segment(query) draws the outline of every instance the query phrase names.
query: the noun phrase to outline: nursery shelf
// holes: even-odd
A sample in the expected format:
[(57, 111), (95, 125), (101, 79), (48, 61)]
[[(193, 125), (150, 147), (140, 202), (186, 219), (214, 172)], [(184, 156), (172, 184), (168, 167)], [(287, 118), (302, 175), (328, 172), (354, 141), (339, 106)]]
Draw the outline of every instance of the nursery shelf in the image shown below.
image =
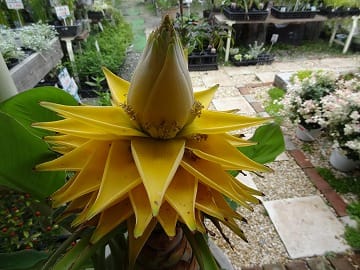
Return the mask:
[(50, 49), (32, 54), (17, 65), (10, 69), (10, 74), (19, 92), (32, 88), (37, 85), (39, 81), (55, 67), (60, 61), (63, 56), (63, 52), (61, 48), (60, 42), (57, 37), (56, 39), (52, 40)]

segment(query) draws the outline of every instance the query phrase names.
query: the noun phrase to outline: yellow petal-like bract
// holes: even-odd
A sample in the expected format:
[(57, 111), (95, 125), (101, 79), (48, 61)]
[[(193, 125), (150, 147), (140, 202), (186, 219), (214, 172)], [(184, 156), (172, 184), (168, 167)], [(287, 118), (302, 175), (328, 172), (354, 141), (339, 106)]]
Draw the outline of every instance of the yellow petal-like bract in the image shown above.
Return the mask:
[(160, 224), (169, 236), (174, 236), (177, 222), (183, 223), (192, 231), (205, 232), (204, 216), (208, 216), (229, 227), (242, 238), (243, 236), (234, 219), (242, 220), (242, 216), (232, 210), (226, 204), (224, 196), (251, 210), (250, 203), (256, 203), (261, 192), (249, 188), (227, 173), (226, 170), (269, 171), (268, 168), (249, 159), (235, 148), (254, 144), (233, 136), (227, 132), (262, 124), (270, 119), (243, 116), (231, 113), (206, 110), (218, 86), (194, 94), (183, 51), (176, 33), (169, 18), (165, 17), (160, 27), (151, 35), (139, 64), (130, 83), (123, 80), (104, 68), (113, 101), (111, 106), (67, 106), (43, 102), (43, 106), (56, 112), (64, 118), (58, 121), (33, 124), (37, 127), (58, 132), (59, 134), (45, 138), (55, 151), (59, 149), (60, 157), (37, 166), (37, 170), (63, 170), (74, 171), (72, 178), (52, 196), (54, 206), (67, 205), (64, 215), (78, 213), (72, 225), (79, 226), (96, 225), (91, 241), (97, 242), (121, 223), (127, 221), (129, 231), (130, 259), (132, 264), (155, 224)]

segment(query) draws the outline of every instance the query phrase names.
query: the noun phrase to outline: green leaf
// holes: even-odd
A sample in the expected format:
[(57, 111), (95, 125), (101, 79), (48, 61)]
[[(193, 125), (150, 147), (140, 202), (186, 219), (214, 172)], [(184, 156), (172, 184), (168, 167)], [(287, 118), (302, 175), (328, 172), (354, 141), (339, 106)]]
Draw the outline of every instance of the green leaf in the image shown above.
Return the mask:
[(68, 105), (78, 105), (77, 101), (69, 94), (63, 90), (55, 87), (39, 87), (22, 92), (6, 100), (0, 104), (0, 128), (2, 132), (0, 134), (0, 185), (21, 191), (30, 193), (39, 199), (43, 200), (57, 189), (64, 184), (65, 175), (64, 172), (36, 172), (32, 169), (38, 164), (56, 158), (56, 155), (48, 149), (48, 145), (40, 139), (51, 132), (34, 128), (30, 125), (35, 122), (52, 121), (60, 119), (57, 114), (39, 105), (39, 101), (48, 101)]
[(64, 184), (65, 176), (65, 172), (36, 172), (34, 169), (35, 165), (52, 159), (56, 158), (55, 153), (49, 150), (47, 144), (38, 137), (29, 132), (26, 128), (12, 117), (5, 113), (0, 111), (0, 171), (0, 185), (15, 189), (21, 191), (30, 193), (35, 197), (43, 201), (48, 196)]
[(279, 125), (271, 123), (273, 124), (264, 125), (258, 128), (257, 129), (254, 134), (250, 141), (257, 142), (257, 144), (255, 145), (244, 147), (237, 148), (244, 154), (248, 157), (257, 162), (263, 164), (274, 161), (278, 155), (282, 153), (285, 149), (285, 145), (283, 135)]
[(211, 251), (206, 240), (205, 235), (199, 232), (192, 232), (186, 227), (188, 226), (182, 226), (183, 229), (187, 239), (189, 242), (195, 255), (198, 262), (201, 270), (219, 270), (219, 268)]
[(35, 122), (41, 122), (57, 120), (61, 118), (55, 113), (39, 105), (39, 101), (47, 101), (67, 105), (78, 105), (78, 102), (69, 94), (63, 90), (58, 88), (48, 86), (50, 87), (44, 87), (34, 88), (20, 93), (6, 100), (0, 104), (0, 110), (10, 115), (17, 120), (30, 132), (37, 136), (42, 137), (49, 134), (49, 131), (44, 130), (31, 127), (31, 124)]
[[(92, 248), (92, 252), (96, 252), (95, 246), (90, 244), (90, 235), (87, 236), (82, 238), (77, 242), (75, 246), (68, 251), (65, 255), (65, 256), (60, 259), (53, 268), (53, 270), (58, 270), (69, 269), (73, 270), (78, 269), (80, 269), (74, 266), (75, 264), (81, 267), (81, 263), (84, 263), (85, 261), (79, 258), (84, 259), (83, 252), (88, 253), (88, 249)], [(90, 258), (90, 255), (87, 257)]]
[[(61, 270), (65, 269), (70, 270), (80, 270), (89, 265), (89, 261), (92, 257), (96, 262), (92, 265), (97, 265), (98, 269), (106, 269), (105, 265), (107, 258), (101, 258), (100, 260), (94, 256), (97, 252), (103, 249), (108, 244), (111, 239), (115, 239), (116, 235), (123, 234), (123, 226), (121, 223), (117, 228), (113, 230), (97, 242), (92, 244), (90, 241), (91, 235), (90, 231), (86, 231), (84, 236), (81, 237), (77, 242), (75, 246), (68, 250), (66, 254), (59, 259), (51, 269), (54, 270)], [(122, 247), (119, 246), (119, 250), (120, 254), (113, 255), (118, 257), (116, 261), (117, 263), (114, 269), (122, 269), (123, 265), (127, 263), (123, 260), (123, 254), (127, 254), (125, 250), (121, 250)], [(49, 268), (43, 268), (43, 270), (47, 270)], [(110, 249), (113, 251), (115, 249)]]
[(19, 251), (10, 253), (0, 253), (0, 269), (13, 270), (32, 269), (36, 269), (32, 267), (43, 261), (47, 258), (49, 254), (45, 252), (41, 251), (31, 250), (21, 250), (23, 251)]

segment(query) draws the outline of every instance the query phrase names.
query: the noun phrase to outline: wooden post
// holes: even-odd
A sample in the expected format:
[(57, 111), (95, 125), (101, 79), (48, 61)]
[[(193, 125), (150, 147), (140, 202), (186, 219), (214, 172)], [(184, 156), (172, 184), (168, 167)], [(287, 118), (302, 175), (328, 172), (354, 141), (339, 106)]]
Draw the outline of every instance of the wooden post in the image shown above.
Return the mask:
[(183, 17), (183, 0), (179, 0), (180, 10), (180, 16), (182, 20)]
[(9, 98), (12, 96), (17, 94), (17, 89), (8, 69), (1, 53), (0, 54), (0, 102)]

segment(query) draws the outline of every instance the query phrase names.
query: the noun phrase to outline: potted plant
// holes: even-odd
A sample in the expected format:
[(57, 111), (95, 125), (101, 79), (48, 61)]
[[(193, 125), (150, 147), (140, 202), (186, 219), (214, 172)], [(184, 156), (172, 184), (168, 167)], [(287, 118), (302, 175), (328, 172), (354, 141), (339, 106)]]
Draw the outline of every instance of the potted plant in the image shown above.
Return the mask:
[(355, 0), (324, 0), (324, 2), (320, 9), (320, 14), (326, 16), (330, 18), (335, 17), (343, 17), (348, 16), (359, 15), (360, 13), (360, 5), (359, 1)]
[(190, 71), (209, 70), (215, 70), (219, 67), (217, 65), (218, 59), (218, 52), (221, 52), (224, 46), (224, 41), (227, 37), (227, 33), (220, 25), (214, 24), (210, 24), (207, 20), (196, 18), (192, 15), (190, 16), (183, 16), (183, 18), (178, 18), (175, 22), (175, 28), (179, 35), (183, 46), (187, 49), (188, 55), (188, 66)]
[[(323, 122), (321, 123), (325, 128), (330, 139), (334, 145), (334, 150), (330, 158), (330, 163), (336, 168), (343, 171), (353, 170), (360, 165), (360, 92), (360, 75), (351, 75), (341, 76), (336, 83), (336, 90), (321, 99), (322, 107), (322, 116)], [(347, 159), (347, 167), (341, 167), (340, 164), (344, 164)], [(341, 163), (337, 162), (339, 158), (342, 158)]]
[(318, 13), (318, 9), (317, 6), (315, 6), (313, 1), (305, 0), (292, 0), (285, 2), (287, 3), (283, 5), (281, 1), (280, 5), (276, 5), (271, 8), (271, 14), (275, 17), (280, 19), (299, 18), (313, 18)]
[(91, 7), (87, 9), (87, 15), (88, 17), (93, 23), (97, 23), (105, 18), (105, 10), (109, 9), (108, 8), (108, 6), (105, 2), (101, 1), (94, 1), (94, 4), (90, 6)]
[(238, 1), (226, 0), (223, 9), (223, 13), (228, 19), (237, 21), (252, 20), (264, 21), (268, 17), (268, 12), (265, 8), (264, 2), (260, 0), (236, 0)]
[(240, 50), (238, 50), (238, 52), (232, 54), (230, 59), (233, 64), (237, 66), (243, 66), (254, 65), (261, 64), (259, 65), (267, 64), (271, 64), (274, 60), (274, 56), (269, 53), (269, 49), (267, 52), (264, 47), (264, 43), (259, 44), (256, 40), (253, 45), (249, 43), (249, 49), (244, 52), (240, 52)]
[(26, 56), (25, 52), (23, 51), (15, 41), (15, 32), (11, 30), (6, 27), (2, 27), (4, 28), (0, 28), (0, 36), (3, 37), (0, 41), (0, 51), (3, 57), (8, 68), (10, 69), (15, 66), (23, 60)]
[(223, 5), (222, 1), (218, 0), (207, 0), (202, 2), (203, 10), (203, 17), (205, 18), (209, 18), (211, 13), (213, 12), (216, 13), (220, 13), (222, 8), (220, 7)]
[(65, 38), (73, 38), (79, 35), (83, 30), (83, 24), (81, 20), (77, 20), (74, 15), (76, 10), (75, 1), (76, 0), (62, 0), (59, 5), (60, 6), (55, 6), (56, 16), (58, 16), (57, 20), (54, 21), (55, 28), (58, 32), (60, 37)]
[(321, 71), (311, 71), (308, 70), (304, 71), (299, 71), (292, 77), (285, 96), (281, 102), (283, 106), (283, 115), (289, 117), (290, 121), (297, 125), (296, 134), (298, 138), (304, 141), (311, 141), (319, 135), (322, 125), (322, 98), (335, 90), (335, 75), (329, 72)]
[(69, 38), (78, 36), (82, 31), (83, 30), (83, 26), (81, 22), (76, 22), (75, 24), (69, 25), (61, 25), (59, 24), (55, 25), (55, 28), (61, 38)]
[(87, 13), (89, 19), (94, 23), (96, 23), (102, 20), (103, 18), (104, 20), (105, 14), (103, 10), (88, 10)]

